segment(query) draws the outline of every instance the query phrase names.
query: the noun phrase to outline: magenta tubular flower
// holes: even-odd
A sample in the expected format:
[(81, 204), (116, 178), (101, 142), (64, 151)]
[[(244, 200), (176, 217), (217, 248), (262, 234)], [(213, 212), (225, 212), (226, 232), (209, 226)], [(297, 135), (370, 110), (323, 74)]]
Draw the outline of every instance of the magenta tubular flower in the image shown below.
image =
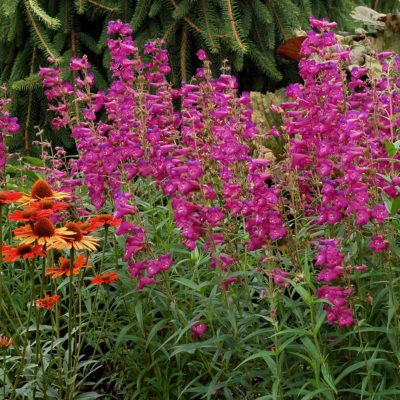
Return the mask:
[(355, 270), (360, 272), (364, 272), (368, 270), (368, 267), (364, 265), (359, 265), (357, 266), (356, 266), (351, 267)]
[(376, 204), (373, 208), (371, 215), (374, 219), (375, 218), (378, 223), (383, 223), (388, 216), (388, 213), (384, 204)]
[(229, 266), (235, 262), (234, 258), (225, 256), (223, 255), (217, 256), (213, 254), (211, 254), (211, 260), (212, 258), (211, 267), (212, 269), (216, 269), (218, 265), (221, 270), (226, 271), (227, 271)]
[(135, 290), (140, 290), (149, 285), (156, 283), (156, 282), (153, 278), (159, 274), (163, 271), (167, 271), (173, 263), (172, 256), (169, 254), (162, 254), (156, 259), (150, 259), (134, 262), (129, 262), (129, 271), (132, 279), (138, 278), (139, 280)]
[(326, 241), (321, 241), (322, 246), (319, 249), (317, 254), (315, 266), (319, 266), (326, 265), (329, 267), (334, 267), (341, 264), (344, 255), (340, 253), (337, 247), (337, 241), (333, 240)]
[(337, 317), (338, 326), (341, 327), (345, 326), (349, 327), (353, 325), (354, 321), (351, 310), (349, 309), (341, 309), (340, 312)]
[(69, 69), (72, 71), (76, 71), (87, 70), (90, 68), (90, 63), (89, 65), (87, 57), (86, 55), (81, 58), (72, 57)]
[(207, 57), (205, 51), (201, 49), (199, 50), (198, 50), (196, 54), (199, 59), (199, 60), (203, 61), (206, 60)]
[[(3, 170), (6, 164), (7, 160), (7, 148), (4, 142), (6, 135), (13, 134), (17, 133), (20, 127), (15, 117), (11, 117), (8, 109), (11, 102), (11, 99), (4, 97), (0, 99), (0, 170)], [(6, 90), (7, 89), (3, 85), (2, 89), (5, 96)]]
[(380, 252), (388, 247), (388, 242), (384, 240), (383, 236), (381, 235), (376, 235), (378, 236), (373, 236), (369, 246), (373, 251), (377, 253)]
[(337, 267), (323, 269), (317, 276), (317, 280), (321, 282), (329, 282), (333, 281), (337, 279), (341, 276), (343, 275), (343, 268), (340, 266), (335, 266)]
[(279, 286), (284, 287), (289, 287), (289, 283), (285, 280), (291, 277), (292, 276), (288, 273), (279, 268), (274, 268), (272, 276), (274, 283)]
[(208, 329), (208, 325), (204, 323), (199, 323), (195, 325), (194, 325), (191, 327), (192, 335), (193, 340), (198, 341), (200, 340), (202, 336), (206, 333)]
[(146, 286), (152, 285), (156, 283), (157, 282), (153, 279), (145, 276), (140, 276), (138, 284), (137, 284), (135, 289), (138, 291), (143, 289)]
[(219, 285), (219, 288), (224, 290), (227, 291), (231, 285), (238, 281), (236, 277), (230, 277), (225, 280), (222, 285)]
[(356, 224), (362, 226), (369, 222), (371, 214), (370, 210), (369, 210), (364, 207), (359, 207), (361, 208), (356, 209), (355, 214), (356, 220)]
[(348, 297), (352, 294), (352, 289), (347, 289), (337, 286), (327, 286), (325, 285), (317, 290), (317, 298), (323, 298), (328, 301), (332, 305), (325, 305), (324, 307), (327, 314), (327, 322), (331, 325), (337, 322), (339, 326), (351, 326), (353, 323), (353, 319), (351, 311), (347, 305), (347, 301)]
[(334, 240), (322, 240), (319, 242), (323, 245), (318, 249), (318, 252), (316, 258), (315, 266), (325, 266), (325, 268), (318, 274), (317, 279), (320, 282), (329, 282), (339, 279), (343, 274), (343, 269), (341, 265), (344, 257), (342, 253), (340, 253), (337, 246), (338, 242)]

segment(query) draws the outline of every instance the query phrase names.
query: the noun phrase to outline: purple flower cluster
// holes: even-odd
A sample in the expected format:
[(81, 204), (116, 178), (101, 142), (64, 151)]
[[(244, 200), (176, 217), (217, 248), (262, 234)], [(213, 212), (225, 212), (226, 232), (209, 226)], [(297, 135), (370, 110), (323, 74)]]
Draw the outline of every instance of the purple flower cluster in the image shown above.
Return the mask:
[(250, 164), (248, 179), (249, 190), (252, 196), (250, 201), (246, 202), (243, 212), (246, 217), (246, 228), (250, 236), (250, 241), (249, 246), (250, 250), (261, 248), (265, 243), (265, 237), (269, 237), (273, 241), (280, 239), (285, 236), (286, 232), (279, 210), (279, 194), (277, 189), (268, 187), (265, 182), (272, 176), (268, 173), (268, 167), (269, 161), (264, 159), (253, 159)]
[[(52, 119), (52, 124), (55, 128), (59, 129), (63, 127), (67, 127), (70, 123), (70, 114), (69, 114), (71, 102), (69, 101), (74, 91), (71, 83), (63, 81), (61, 75), (61, 68), (59, 67), (51, 68), (53, 67), (40, 67), (39, 76), (43, 78), (43, 85), (45, 89), (45, 94), (49, 102), (49, 110), (56, 112), (57, 116)], [(54, 62), (53, 58), (48, 61)]]
[[(400, 110), (400, 81), (398, 77), (399, 63), (392, 52), (377, 54), (382, 70), (381, 76), (372, 75), (367, 67), (351, 66), (349, 82), (346, 75), (346, 65), (351, 64), (351, 48), (340, 44), (332, 31), (336, 24), (310, 17), (310, 23), (314, 30), (308, 33), (301, 49), (302, 59), (299, 64), (300, 74), (305, 83), (290, 85), (285, 93), (291, 100), (281, 105), (285, 112), (285, 127), (289, 136), (291, 169), (296, 173), (301, 194), (305, 201), (303, 205), (308, 215), (316, 214), (316, 222), (321, 225), (333, 225), (344, 223), (362, 228), (368, 226), (377, 232), (389, 214), (380, 197), (379, 189), (392, 199), (398, 196), (398, 183), (399, 162), (390, 162), (386, 143), (395, 143), (394, 133), (400, 121), (394, 117)], [(315, 265), (323, 268), (318, 275), (318, 281), (327, 283), (341, 280), (343, 273), (342, 261), (343, 255), (337, 247), (338, 241), (321, 241)], [(352, 324), (351, 311), (344, 305), (352, 290), (331, 286), (322, 286), (317, 295), (330, 301), (334, 306), (326, 307), (329, 324), (338, 321), (339, 326)], [(372, 238), (370, 248), (377, 252), (388, 247), (381, 234)], [(389, 171), (390, 175), (389, 183), (385, 176)], [(396, 154), (392, 157), (396, 160), (400, 157)]]
[[(304, 84), (289, 85), (287, 95), (293, 99), (281, 106), (286, 112), (286, 129), (290, 136), (290, 147), (291, 167), (298, 172), (303, 191), (307, 193), (310, 200), (319, 198), (315, 185), (316, 173), (322, 185), (318, 190), (322, 193), (322, 200), (318, 206), (318, 223), (332, 225), (340, 222), (347, 217), (352, 217), (358, 226), (363, 226), (370, 222), (382, 223), (387, 216), (385, 206), (379, 201), (373, 188), (380, 187), (391, 197), (396, 197), (397, 191), (381, 176), (390, 169), (385, 142), (394, 140), (393, 131), (398, 123), (387, 118), (388, 110), (394, 115), (400, 108), (390, 106), (399, 103), (400, 97), (395, 81), (383, 74), (380, 81), (376, 80), (369, 85), (364, 77), (369, 73), (367, 68), (352, 66), (350, 81), (347, 86), (344, 65), (350, 62), (350, 49), (340, 45), (331, 30), (334, 24), (310, 18), (311, 25), (316, 31), (309, 32), (302, 46), (301, 53), (305, 56), (299, 65)], [(380, 62), (393, 64), (395, 60), (385, 58)], [(315, 207), (315, 202), (310, 202), (310, 207)], [(379, 119), (369, 117), (376, 114)], [(394, 168), (398, 169), (398, 162)]]
[[(341, 287), (324, 285), (317, 290), (317, 297), (327, 299), (332, 305), (325, 305), (324, 309), (327, 313), (327, 319), (329, 324), (333, 324), (336, 320), (339, 326), (348, 326), (352, 325), (353, 321), (352, 313), (347, 304), (347, 298), (352, 294), (352, 289), (346, 289)], [(321, 247), (318, 250), (315, 265), (318, 266), (323, 266), (324, 268), (317, 276), (318, 281), (327, 283), (339, 279), (343, 274), (343, 269), (342, 264), (344, 256), (338, 249), (338, 240), (320, 240)]]
[(326, 267), (321, 271), (317, 277), (318, 281), (327, 282), (333, 281), (337, 279), (343, 275), (343, 268), (341, 265), (344, 257), (342, 253), (338, 250), (337, 245), (337, 241), (333, 240), (319, 240), (322, 245), (318, 250), (315, 265), (319, 267)]
[[(116, 235), (129, 235), (126, 240), (125, 252), (124, 259), (127, 261), (131, 259), (132, 257), (136, 257), (139, 253), (145, 246), (146, 240), (145, 233), (144, 229), (124, 219), (116, 230)], [(122, 207), (117, 209), (120, 210), (115, 213), (115, 217), (119, 218), (125, 215), (120, 211)]]
[(156, 283), (156, 280), (153, 279), (156, 275), (163, 271), (168, 270), (171, 266), (173, 262), (172, 258), (170, 254), (162, 254), (156, 259), (150, 259), (134, 262), (129, 262), (129, 271), (132, 279), (136, 278), (140, 279), (136, 287), (136, 290), (140, 290), (149, 285)]
[[(58, 112), (60, 117), (53, 120), (53, 126), (57, 127), (69, 125), (72, 130), (72, 137), (76, 140), (79, 157), (77, 168), (82, 174), (93, 204), (98, 209), (102, 208), (107, 199), (111, 200), (115, 210), (114, 217), (119, 218), (127, 217), (115, 233), (122, 235), (127, 235), (124, 259), (128, 261), (137, 256), (147, 243), (144, 229), (129, 221), (129, 217), (137, 214), (129, 184), (138, 176), (146, 177), (150, 175), (162, 179), (165, 174), (165, 167), (159, 163), (166, 157), (165, 149), (173, 138), (170, 133), (175, 122), (172, 99), (173, 91), (168, 91), (169, 85), (164, 77), (170, 72), (167, 54), (159, 41), (151, 42), (144, 47), (148, 62), (142, 61), (132, 39), (132, 31), (129, 26), (118, 21), (109, 23), (108, 34), (118, 36), (107, 41), (111, 57), (111, 68), (113, 80), (107, 92), (100, 91), (94, 94), (91, 90), (94, 83), (93, 73), (89, 71), (90, 65), (86, 57), (71, 59), (70, 69), (77, 74), (73, 86), (61, 81), (59, 68), (42, 68), (41, 73), (49, 100), (57, 104), (50, 109)], [(70, 93), (81, 104), (83, 117), (73, 116), (67, 104)], [(102, 113), (106, 118), (99, 118)], [(167, 116), (167, 108), (171, 114)], [(59, 119), (66, 123), (60, 124)]]
[(203, 237), (205, 251), (211, 250), (211, 267), (226, 271), (228, 266), (234, 262), (233, 258), (223, 253), (227, 239), (222, 232), (224, 221), (231, 221), (239, 217), (244, 218), (246, 230), (251, 238), (247, 245), (251, 251), (265, 246), (270, 240), (277, 240), (285, 235), (285, 231), (278, 207), (278, 190), (268, 187), (265, 181), (269, 176), (268, 171), (269, 161), (251, 158), (249, 150), (249, 143), (258, 133), (255, 125), (252, 121), (249, 95), (245, 93), (238, 97), (236, 79), (231, 75), (223, 74), (217, 79), (211, 78), (210, 65), (204, 52), (199, 52), (199, 57), (204, 63), (203, 68), (199, 69), (193, 82), (183, 85), (180, 91), (182, 100), (180, 132), (182, 140), (180, 148), (175, 150), (167, 168), (168, 175), (162, 183), (163, 193), (171, 196), (176, 225), (181, 228), (185, 245), (190, 249), (194, 249), (198, 240)]
[(329, 324), (333, 325), (336, 321), (339, 326), (351, 326), (354, 322), (351, 310), (347, 307), (347, 299), (351, 296), (352, 292), (352, 288), (343, 288), (339, 286), (323, 286), (317, 290), (317, 297), (322, 298), (328, 301), (332, 305), (326, 305), (325, 310), (327, 314), (327, 320)]
[[(228, 237), (223, 232), (224, 221), (239, 218), (244, 221), (251, 240), (247, 244), (250, 250), (258, 249), (285, 236), (285, 231), (279, 210), (278, 190), (266, 185), (269, 164), (266, 160), (252, 159), (249, 150), (249, 143), (258, 133), (252, 115), (249, 93), (238, 96), (236, 79), (225, 71), (216, 80), (212, 77), (210, 64), (204, 51), (199, 51), (198, 56), (203, 62), (192, 82), (183, 84), (180, 89), (173, 89), (167, 79), (170, 69), (167, 51), (163, 49), (163, 41), (155, 41), (145, 44), (142, 56), (132, 40), (132, 31), (128, 24), (113, 20), (108, 27), (108, 33), (115, 37), (108, 39), (113, 80), (107, 91), (93, 94), (91, 90), (94, 81), (87, 58), (72, 59), (70, 67), (77, 75), (73, 87), (61, 81), (59, 68), (42, 68), (41, 73), (49, 100), (56, 104), (51, 109), (58, 112), (62, 121), (69, 121), (80, 156), (76, 167), (82, 172), (92, 202), (99, 210), (108, 199), (113, 203), (116, 217), (126, 219), (116, 234), (127, 234), (125, 260), (137, 259), (140, 251), (145, 249), (146, 236), (136, 212), (133, 194), (135, 183), (139, 177), (148, 183), (152, 182), (170, 197), (176, 225), (180, 228), (184, 246), (193, 250), (201, 239), (204, 243), (204, 249), (212, 253), (212, 267), (223, 271), (234, 262), (227, 248)], [(83, 116), (72, 116), (70, 107), (62, 105), (72, 91), (75, 100), (81, 104)], [(55, 119), (55, 126), (66, 126)], [(151, 275), (147, 274), (145, 279), (152, 279)], [(135, 223), (127, 222), (134, 218)]]
[[(191, 250), (201, 245), (210, 255), (210, 266), (218, 272), (220, 290), (227, 290), (237, 279), (229, 275), (238, 262), (237, 249), (245, 247), (250, 251), (262, 249), (284, 237), (286, 230), (281, 213), (288, 203), (280, 194), (282, 178), (271, 171), (271, 162), (259, 156), (254, 148), (254, 139), (260, 135), (253, 121), (249, 94), (238, 95), (238, 83), (225, 66), (217, 79), (212, 77), (210, 60), (202, 49), (196, 53), (202, 64), (192, 81), (175, 90), (166, 79), (171, 70), (163, 42), (158, 40), (147, 43), (141, 52), (135, 45), (129, 25), (113, 20), (108, 27), (112, 82), (106, 91), (93, 93), (94, 76), (86, 57), (72, 59), (70, 67), (75, 77), (73, 85), (62, 81), (60, 68), (42, 68), (40, 72), (52, 110), (58, 114), (53, 120), (54, 127), (70, 127), (80, 155), (75, 167), (82, 174), (93, 204), (99, 210), (108, 201), (114, 208), (114, 216), (123, 220), (116, 234), (126, 235), (125, 256), (132, 278), (138, 279), (137, 289), (156, 283), (155, 276), (171, 267), (172, 256), (167, 253), (156, 258), (151, 254), (143, 222), (135, 204), (136, 185), (142, 181), (157, 188), (170, 198), (175, 222), (181, 233), (184, 245)], [(399, 113), (400, 61), (390, 52), (377, 54), (383, 75), (371, 78), (367, 67), (351, 66), (347, 79), (346, 68), (351, 62), (350, 48), (339, 44), (332, 30), (336, 24), (310, 17), (310, 23), (314, 30), (308, 33), (301, 50), (303, 57), (299, 65), (303, 83), (290, 85), (287, 90), (288, 101), (278, 109), (285, 117), (283, 129), (273, 128), (268, 134), (280, 135), (280, 131), (287, 131), (289, 139), (289, 167), (281, 163), (280, 173), (289, 174), (297, 184), (299, 208), (317, 224), (333, 227), (341, 224), (375, 232), (369, 247), (376, 252), (387, 249), (381, 225), (389, 216), (380, 194), (393, 198), (398, 197), (400, 156), (396, 153), (391, 161), (388, 157), (388, 143), (395, 147), (395, 135), (400, 119), (394, 117)], [(329, 324), (337, 322), (339, 326), (351, 325), (353, 320), (348, 303), (352, 291), (344, 281), (344, 254), (337, 239), (319, 239), (315, 265), (320, 269), (316, 280), (323, 283), (316, 295), (332, 303), (325, 306)], [(271, 276), (277, 286), (288, 287), (289, 272), (275, 268)], [(232, 239), (243, 225), (249, 239), (232, 244)], [(363, 272), (364, 265), (347, 270)]]
[(4, 169), (7, 159), (7, 148), (4, 142), (4, 139), (7, 134), (13, 134), (17, 133), (20, 127), (16, 117), (11, 117), (9, 110), (9, 105), (12, 100), (6, 97), (6, 88), (2, 86), (3, 96), (0, 100), (0, 172)]

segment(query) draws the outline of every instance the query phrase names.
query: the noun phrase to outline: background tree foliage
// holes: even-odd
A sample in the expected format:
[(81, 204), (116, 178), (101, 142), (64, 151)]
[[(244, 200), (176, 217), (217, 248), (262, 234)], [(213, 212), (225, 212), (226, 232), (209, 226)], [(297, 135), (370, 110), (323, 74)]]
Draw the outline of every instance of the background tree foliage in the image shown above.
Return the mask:
[(171, 78), (176, 84), (183, 80), (189, 80), (198, 63), (195, 54), (199, 48), (204, 48), (213, 62), (215, 70), (219, 69), (225, 59), (229, 61), (233, 71), (238, 77), (243, 90), (270, 90), (285, 84), (296, 75), (296, 64), (280, 59), (274, 51), (283, 41), (292, 37), (296, 29), (308, 27), (308, 15), (324, 16), (336, 20), (342, 30), (350, 25), (349, 11), (354, 5), (353, 0), (133, 0), (2, 0), (0, 4), (0, 82), (8, 82), (14, 101), (15, 112), (21, 121), (21, 134), (14, 139), (13, 148), (20, 148), (24, 142), (25, 152), (29, 153), (35, 125), (45, 126), (46, 135), (53, 143), (69, 146), (68, 135), (53, 132), (48, 122), (47, 107), (41, 88), (41, 81), (37, 74), (39, 65), (46, 65), (48, 56), (57, 59), (63, 70), (65, 79), (69, 78), (68, 64), (71, 56), (89, 54), (98, 88), (105, 88), (108, 78), (108, 53), (106, 49), (106, 25), (109, 20), (118, 18), (131, 22), (138, 45), (159, 36), (166, 40), (173, 68)]

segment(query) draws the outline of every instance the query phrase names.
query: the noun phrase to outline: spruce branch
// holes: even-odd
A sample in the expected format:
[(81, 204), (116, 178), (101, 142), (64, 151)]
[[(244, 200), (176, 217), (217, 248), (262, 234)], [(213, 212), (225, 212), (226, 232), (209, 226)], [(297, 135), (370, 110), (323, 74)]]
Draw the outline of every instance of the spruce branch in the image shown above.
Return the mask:
[[(29, 131), (31, 123), (32, 102), (33, 100), (33, 88), (31, 87), (29, 88), (28, 101), (28, 106), (25, 124), (24, 133), (24, 138), (25, 154), (28, 155), (30, 154), (30, 148)], [(33, 49), (30, 68), (30, 75), (31, 77), (34, 73), (35, 62), (36, 56), (36, 46), (34, 46)]]
[(88, 2), (94, 6), (101, 8), (107, 11), (112, 13), (116, 13), (120, 11), (120, 8), (118, 7), (112, 6), (96, 0), (88, 0)]
[(8, 17), (10, 17), (14, 15), (18, 6), (19, 2), (19, 0), (2, 0), (0, 6), (3, 13)]
[(187, 29), (185, 26), (182, 33), (181, 47), (180, 50), (180, 63), (181, 77), (182, 81), (186, 82), (187, 80), (187, 69), (186, 60), (187, 54), (186, 56), (187, 46)]
[(142, 1), (137, 1), (136, 7), (133, 15), (130, 24), (134, 32), (141, 27), (142, 22), (144, 21), (145, 17), (150, 5), (150, 1), (148, 0), (140, 0)]
[(36, 0), (26, 0), (25, 4), (26, 3), (32, 13), (33, 14), (44, 24), (50, 29), (55, 30), (60, 27), (60, 20), (52, 17), (47, 14)]
[(83, 14), (85, 11), (87, 7), (87, 0), (75, 0), (75, 7), (78, 14)]
[(59, 54), (53, 49), (49, 39), (45, 31), (41, 28), (39, 23), (35, 19), (31, 11), (29, 4), (27, 2), (30, 0), (25, 0), (26, 9), (25, 9), (28, 20), (32, 29), (33, 33), (39, 41), (39, 45), (45, 52), (50, 57), (57, 59), (59, 58)]
[(229, 20), (229, 24), (234, 40), (237, 44), (239, 48), (239, 50), (245, 53), (247, 51), (247, 47), (241, 38), (240, 32), (240, 28), (238, 27), (238, 23), (235, 18), (235, 9), (236, 9), (235, 5), (234, 0), (224, 0), (223, 3), (223, 7), (227, 12), (227, 13)]
[(14, 91), (18, 91), (25, 92), (31, 89), (41, 88), (42, 80), (37, 74), (33, 74), (28, 76), (23, 79), (16, 81), (12, 83), (11, 88)]
[(205, 25), (207, 33), (210, 43), (212, 52), (216, 52), (217, 51), (219, 47), (216, 43), (213, 34), (211, 30), (208, 14), (207, 3), (206, 5), (206, 0), (201, 0), (202, 4), (202, 11)]

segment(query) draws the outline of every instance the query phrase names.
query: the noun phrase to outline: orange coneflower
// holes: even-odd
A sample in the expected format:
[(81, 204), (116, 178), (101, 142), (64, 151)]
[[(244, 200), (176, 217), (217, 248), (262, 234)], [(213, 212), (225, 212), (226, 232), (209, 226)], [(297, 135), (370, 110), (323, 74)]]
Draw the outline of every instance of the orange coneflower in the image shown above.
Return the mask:
[(68, 206), (68, 204), (60, 201), (55, 201), (51, 199), (47, 198), (34, 202), (29, 205), (29, 208), (40, 211), (48, 211), (46, 210), (53, 211), (60, 211), (66, 209)]
[(49, 310), (51, 310), (53, 306), (58, 300), (60, 297), (60, 296), (56, 294), (52, 296), (49, 296), (47, 293), (44, 298), (39, 298), (41, 299), (36, 300), (36, 306), (38, 309), (45, 308), (45, 307)]
[[(70, 276), (70, 259), (66, 259), (61, 256), (59, 260), (60, 267), (52, 268), (48, 268), (45, 272), (45, 276), (51, 275), (51, 279), (55, 279), (63, 275)], [(78, 275), (81, 268), (92, 268), (92, 266), (84, 265), (86, 261), (86, 256), (82, 254), (73, 262), (73, 275)]]
[(92, 284), (96, 285), (107, 284), (116, 282), (119, 276), (119, 274), (115, 272), (107, 272), (100, 275), (98, 275), (94, 277), (91, 281)]
[(4, 205), (12, 202), (17, 201), (22, 198), (23, 194), (23, 193), (12, 191), (0, 191), (0, 207)]
[(49, 217), (53, 212), (62, 210), (68, 207), (68, 203), (58, 202), (54, 201), (50, 199), (43, 199), (29, 204), (29, 206), (22, 210), (16, 210), (8, 216), (9, 219), (15, 221), (21, 221), (28, 222), (35, 221), (43, 217)]
[(67, 193), (54, 191), (47, 181), (42, 179), (38, 179), (32, 186), (30, 195), (25, 195), (22, 199), (23, 202), (28, 202), (39, 201), (43, 199), (52, 200), (59, 200), (71, 196)]
[(39, 245), (31, 246), (27, 244), (20, 244), (15, 248), (8, 246), (3, 246), (2, 250), (4, 257), (4, 262), (13, 262), (20, 258), (26, 259), (29, 258), (31, 259), (37, 256), (41, 257), (45, 257), (46, 254), (43, 251), (43, 246)]
[(121, 219), (117, 218), (114, 219), (111, 214), (102, 214), (95, 216), (91, 217), (88, 221), (88, 223), (98, 227), (106, 226), (107, 227), (113, 226), (111, 227), (119, 226), (121, 222)]
[(68, 247), (66, 240), (67, 237), (75, 234), (64, 227), (60, 228), (56, 228), (50, 220), (46, 217), (41, 217), (33, 226), (29, 225), (13, 230), (16, 239), (25, 239), (19, 244), (30, 244), (35, 242), (40, 245), (45, 245), (48, 249), (52, 248), (61, 249)]
[(82, 232), (83, 234), (87, 234), (87, 233), (96, 231), (98, 229), (98, 225), (89, 223), (89, 220), (85, 222), (79, 221), (75, 222), (75, 223), (79, 228)]
[(26, 208), (22, 210), (16, 210), (8, 215), (8, 219), (14, 221), (33, 222), (43, 217), (47, 217), (51, 215), (52, 214), (52, 210), (39, 210), (39, 211), (33, 208)]
[(1, 336), (0, 334), (0, 349), (5, 349), (12, 345), (13, 342), (12, 338), (9, 338), (5, 336)]
[(78, 251), (83, 250), (96, 251), (98, 243), (97, 244), (98, 239), (92, 236), (86, 235), (85, 236), (78, 223), (73, 222), (68, 222), (64, 227), (69, 231), (74, 233), (67, 238), (66, 239), (66, 247), (70, 249), (73, 248)]

